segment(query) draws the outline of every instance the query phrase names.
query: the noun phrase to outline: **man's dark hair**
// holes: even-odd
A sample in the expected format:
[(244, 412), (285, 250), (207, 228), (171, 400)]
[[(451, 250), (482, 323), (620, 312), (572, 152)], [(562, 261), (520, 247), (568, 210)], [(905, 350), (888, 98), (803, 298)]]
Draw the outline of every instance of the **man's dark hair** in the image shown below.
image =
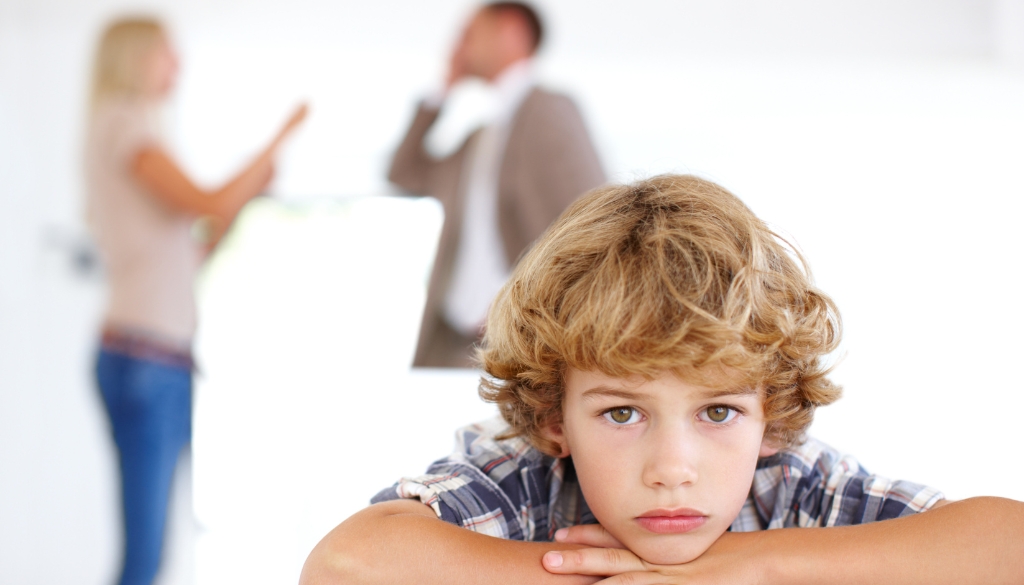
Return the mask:
[(490, 2), (485, 5), (487, 9), (501, 13), (507, 12), (516, 14), (522, 18), (531, 34), (533, 43), (532, 44), (533, 51), (536, 52), (542, 42), (544, 29), (538, 12), (531, 6), (523, 2), (507, 1)]

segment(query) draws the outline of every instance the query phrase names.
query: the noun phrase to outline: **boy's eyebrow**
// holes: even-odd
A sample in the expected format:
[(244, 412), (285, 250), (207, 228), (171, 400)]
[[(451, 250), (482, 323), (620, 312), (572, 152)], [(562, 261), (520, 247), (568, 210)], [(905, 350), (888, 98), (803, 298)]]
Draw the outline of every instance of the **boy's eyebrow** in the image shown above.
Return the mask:
[(728, 396), (758, 395), (758, 389), (747, 386), (736, 386), (738, 387), (726, 388), (721, 388), (711, 389), (706, 392), (700, 393), (700, 397), (704, 399), (711, 399)]
[[(582, 398), (587, 399), (591, 399), (599, 397), (613, 397), (631, 400), (636, 400), (651, 399), (650, 394), (628, 390), (628, 389), (599, 385), (583, 392)], [(736, 386), (738, 387), (709, 389), (708, 391), (697, 394), (697, 397), (702, 400), (708, 400), (728, 396), (743, 396), (758, 395), (758, 389), (747, 386)]]
[(602, 385), (598, 385), (582, 393), (582, 399), (595, 398), (601, 396), (614, 397), (632, 400), (648, 399), (652, 396), (645, 393), (632, 391), (622, 388), (615, 388)]

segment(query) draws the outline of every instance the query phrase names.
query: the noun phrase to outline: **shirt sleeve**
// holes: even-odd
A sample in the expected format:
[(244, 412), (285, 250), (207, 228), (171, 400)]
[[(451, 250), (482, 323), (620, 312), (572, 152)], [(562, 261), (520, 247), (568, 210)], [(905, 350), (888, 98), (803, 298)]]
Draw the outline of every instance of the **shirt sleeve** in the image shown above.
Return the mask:
[(425, 475), (403, 478), (393, 486), (383, 490), (372, 498), (372, 503), (405, 498), (416, 499), (431, 507), (441, 520), (487, 535), (514, 540), (534, 540), (547, 534), (547, 495), (545, 491), (549, 470), (540, 456), (518, 439), (496, 440), (493, 422), (489, 421), (458, 430), (455, 454), (431, 464)]
[(750, 499), (733, 526), (733, 530), (750, 530), (795, 527), (828, 527), (861, 524), (905, 516), (928, 510), (945, 496), (934, 488), (907, 481), (893, 480), (867, 472), (856, 460), (810, 438), (804, 444), (781, 452), (761, 462), (756, 470)]
[(844, 457), (834, 464), (828, 473), (823, 475), (816, 489), (822, 490), (820, 526), (841, 526), (867, 523), (915, 514), (927, 510), (944, 497), (942, 493), (933, 488), (902, 480), (893, 480), (869, 473), (850, 457)]
[(155, 113), (144, 106), (134, 104), (116, 109), (117, 121), (112, 137), (111, 144), (113, 159), (128, 167), (133, 164), (135, 158), (141, 150), (147, 147), (157, 147), (161, 146), (160, 134)]
[(418, 499), (424, 504), (430, 506), (441, 520), (487, 535), (507, 539), (523, 540), (522, 529), (514, 507), (509, 498), (496, 483), (473, 466), (450, 461), (446, 459), (433, 464), (425, 475), (402, 479), (392, 487), (381, 491), (371, 499), (372, 503), (405, 498)]

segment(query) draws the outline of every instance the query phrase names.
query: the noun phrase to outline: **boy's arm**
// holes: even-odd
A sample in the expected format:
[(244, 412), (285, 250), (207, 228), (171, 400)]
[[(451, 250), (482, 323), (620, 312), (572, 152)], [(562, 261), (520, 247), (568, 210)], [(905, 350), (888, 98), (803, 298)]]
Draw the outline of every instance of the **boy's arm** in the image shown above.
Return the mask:
[[(795, 528), (746, 533), (727, 533), (699, 558), (680, 566), (657, 566), (645, 563), (628, 551), (597, 548), (559, 551), (559, 555), (548, 555), (543, 559), (547, 570), (557, 574), (615, 575), (603, 583), (641, 585), (652, 583), (744, 583), (801, 585), (894, 583), (931, 585), (1020, 584), (1024, 579), (1024, 503), (1000, 498), (984, 497), (949, 503), (920, 514), (862, 525), (828, 528)], [(596, 526), (570, 528), (566, 542), (601, 542)], [(556, 568), (556, 556), (562, 561)]]
[(537, 543), (505, 540), (480, 534), (439, 520), (431, 508), (415, 500), (399, 500), (375, 504), (350, 517), (328, 534), (311, 552), (302, 570), (300, 585), (366, 584), (383, 585), (391, 584), (448, 585), (459, 583), (490, 584), (573, 585), (594, 583), (598, 578), (582, 575), (555, 575), (544, 570), (540, 558), (549, 550), (564, 550), (570, 546), (563, 543)]

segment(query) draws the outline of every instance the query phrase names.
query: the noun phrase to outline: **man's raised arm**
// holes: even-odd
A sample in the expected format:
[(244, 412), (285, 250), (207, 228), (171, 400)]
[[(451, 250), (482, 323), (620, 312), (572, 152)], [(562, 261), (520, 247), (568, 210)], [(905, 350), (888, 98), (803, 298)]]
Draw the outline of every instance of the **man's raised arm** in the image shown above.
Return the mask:
[(426, 135), (440, 114), (438, 109), (421, 104), (405, 136), (394, 154), (388, 173), (388, 180), (410, 193), (421, 195), (426, 194), (428, 174), (434, 162), (425, 150), (423, 143)]

